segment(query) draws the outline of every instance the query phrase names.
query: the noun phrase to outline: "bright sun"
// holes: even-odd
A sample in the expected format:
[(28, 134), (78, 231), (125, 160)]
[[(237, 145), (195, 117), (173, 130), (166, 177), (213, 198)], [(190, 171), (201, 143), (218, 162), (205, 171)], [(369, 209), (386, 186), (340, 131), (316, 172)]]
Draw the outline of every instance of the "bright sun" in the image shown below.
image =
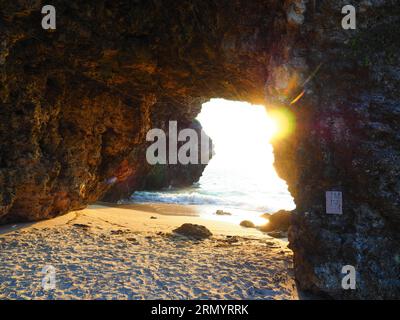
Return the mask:
[[(211, 136), (224, 136), (220, 128), (224, 128), (229, 137), (224, 141), (224, 145), (229, 142), (237, 144), (236, 140), (232, 138), (232, 133), (228, 126), (235, 126), (236, 137), (240, 141), (250, 138), (248, 133), (253, 134), (253, 139), (247, 140), (246, 143), (255, 144), (259, 144), (259, 139), (262, 138), (268, 141), (283, 137), (293, 130), (293, 117), (287, 111), (279, 110), (273, 110), (267, 113), (266, 108), (261, 105), (255, 105), (245, 102), (238, 102), (221, 99), (214, 99), (203, 105), (202, 111), (198, 117), (199, 120), (206, 125), (205, 131)], [(247, 108), (251, 108), (251, 112), (242, 112), (250, 109)], [(226, 122), (222, 126), (220, 121)], [(241, 127), (237, 127), (239, 122)]]
[(278, 118), (274, 118), (269, 116), (266, 114), (267, 119), (267, 123), (268, 123), (266, 127), (268, 138), (268, 140), (272, 140), (274, 137), (278, 135), (280, 128), (281, 124)]
[(286, 137), (293, 132), (295, 123), (293, 114), (287, 110), (283, 109), (275, 109), (267, 113), (269, 114), (267, 116), (269, 122), (268, 129), (270, 136), (270, 140), (280, 139)]
[(212, 99), (210, 102), (203, 104), (201, 113), (196, 117), (201, 123), (206, 133), (212, 138), (215, 149), (215, 154), (206, 168), (200, 181), (201, 185), (212, 191), (228, 190), (230, 195), (239, 196), (236, 192), (248, 194), (247, 201), (256, 206), (262, 206), (267, 203), (273, 209), (293, 208), (293, 202), (287, 190), (286, 182), (278, 176), (273, 165), (274, 161), (273, 148), (270, 142), (286, 135), (291, 126), (291, 121), (286, 114), (277, 111), (269, 112), (261, 105), (252, 105), (248, 103), (231, 101), (220, 99)]

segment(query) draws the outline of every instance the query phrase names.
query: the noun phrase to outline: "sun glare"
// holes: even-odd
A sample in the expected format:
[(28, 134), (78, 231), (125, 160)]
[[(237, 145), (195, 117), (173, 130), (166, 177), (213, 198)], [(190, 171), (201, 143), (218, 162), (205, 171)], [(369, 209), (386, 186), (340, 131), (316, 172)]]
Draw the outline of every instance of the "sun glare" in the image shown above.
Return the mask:
[[(260, 138), (266, 141), (282, 138), (293, 132), (294, 126), (294, 117), (288, 110), (282, 109), (274, 109), (267, 112), (265, 106), (259, 105), (254, 105), (244, 102), (238, 102), (221, 99), (214, 99), (203, 105), (202, 111), (198, 117), (199, 121), (205, 124), (207, 133), (211, 136), (222, 136), (221, 128), (225, 128), (226, 138), (222, 147), (227, 147), (228, 142), (237, 144), (237, 142), (247, 140), (249, 137), (247, 133), (252, 133), (254, 137), (246, 142), (253, 146), (259, 143)], [(231, 139), (233, 133), (228, 128), (235, 125), (235, 139)], [(243, 112), (243, 110), (248, 111), (250, 107), (252, 112)], [(224, 121), (223, 126), (220, 121)], [(208, 110), (213, 107), (212, 111)]]
[(280, 130), (281, 122), (280, 124), (279, 119), (266, 115), (267, 119), (268, 126), (266, 127), (268, 138), (269, 142), (270, 141), (276, 136), (277, 136)]
[(270, 140), (282, 139), (293, 133), (295, 123), (293, 114), (289, 110), (283, 109), (275, 109), (270, 111), (269, 111), (267, 116), (269, 121)]
[(212, 195), (224, 195), (231, 203), (248, 202), (248, 206), (241, 206), (254, 208), (255, 211), (265, 210), (294, 209), (293, 199), (288, 192), (286, 182), (278, 176), (273, 165), (274, 161), (273, 148), (270, 140), (285, 136), (292, 129), (292, 119), (285, 113), (273, 112), (272, 117), (264, 106), (213, 98), (210, 102), (203, 104), (202, 110), (197, 118), (201, 123), (205, 131), (213, 140), (215, 154), (206, 168), (200, 180), (200, 185)]

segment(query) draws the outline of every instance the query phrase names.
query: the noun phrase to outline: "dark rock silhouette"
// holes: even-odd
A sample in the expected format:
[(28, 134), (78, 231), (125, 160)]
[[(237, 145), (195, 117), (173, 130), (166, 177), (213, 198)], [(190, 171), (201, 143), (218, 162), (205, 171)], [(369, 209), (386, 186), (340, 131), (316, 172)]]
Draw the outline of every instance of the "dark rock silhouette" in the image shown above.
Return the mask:
[[(159, 190), (165, 188), (178, 188), (187, 187), (192, 185), (199, 180), (207, 164), (201, 164), (201, 157), (202, 143), (200, 138), (203, 131), (200, 123), (196, 119), (191, 122), (181, 120), (178, 124), (178, 130), (189, 128), (194, 129), (197, 133), (199, 138), (198, 143), (198, 155), (199, 163), (187, 165), (183, 164), (164, 164), (150, 165), (146, 160), (146, 149), (151, 143), (144, 144), (140, 147), (134, 149), (128, 157), (128, 161), (131, 167), (135, 169), (124, 179), (113, 184), (113, 185), (102, 198), (103, 201), (110, 202), (116, 202), (121, 199), (127, 199), (132, 195), (133, 191), (144, 190)], [(168, 134), (168, 119), (174, 119), (175, 114), (169, 114), (161, 124), (157, 128), (163, 129)], [(209, 140), (209, 152), (210, 160), (213, 154), (211, 139), (205, 134)], [(185, 142), (178, 142), (178, 148), (184, 143)], [(156, 119), (153, 123), (159, 123)], [(169, 145), (167, 142), (167, 149)]]
[(268, 223), (264, 225), (259, 228), (260, 230), (265, 232), (274, 231), (288, 231), (290, 225), (291, 219), (291, 211), (281, 210), (273, 214), (268, 214), (262, 215), (269, 220), (269, 223)]
[(205, 226), (194, 224), (186, 223), (184, 224), (178, 228), (173, 230), (173, 232), (183, 235), (187, 237), (200, 240), (200, 239), (204, 239), (208, 238), (212, 236), (212, 234)]
[(248, 228), (255, 228), (255, 224), (251, 221), (247, 220), (244, 220), (240, 222), (240, 226)]

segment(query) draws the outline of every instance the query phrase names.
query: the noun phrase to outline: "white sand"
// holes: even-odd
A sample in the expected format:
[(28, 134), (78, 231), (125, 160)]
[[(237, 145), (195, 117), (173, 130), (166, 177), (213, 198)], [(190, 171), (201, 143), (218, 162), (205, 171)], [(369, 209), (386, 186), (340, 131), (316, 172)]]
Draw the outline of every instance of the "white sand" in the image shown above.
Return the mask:
[[(189, 207), (168, 205), (137, 205), (124, 208), (93, 205), (87, 209), (49, 220), (32, 224), (20, 224), (0, 228), (0, 299), (298, 299), (292, 272), (292, 254), (284, 241), (273, 239), (255, 229), (249, 229), (225, 222), (208, 220), (195, 216), (185, 216), (181, 214), (196, 214)], [(204, 225), (212, 231), (213, 237), (203, 241), (195, 241), (176, 235), (171, 231), (185, 222)], [(42, 268), (47, 265), (53, 265), (56, 271), (56, 289), (45, 291), (42, 287)], [(161, 211), (178, 212), (179, 216), (161, 215)]]

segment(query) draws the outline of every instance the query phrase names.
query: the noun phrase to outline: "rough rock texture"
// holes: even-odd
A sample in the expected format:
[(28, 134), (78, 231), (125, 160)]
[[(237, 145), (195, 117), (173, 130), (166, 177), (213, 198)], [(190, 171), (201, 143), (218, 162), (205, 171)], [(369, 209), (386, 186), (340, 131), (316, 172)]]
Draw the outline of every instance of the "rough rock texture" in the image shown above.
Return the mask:
[(279, 210), (279, 211), (273, 214), (264, 214), (263, 217), (267, 218), (269, 221), (269, 223), (265, 225), (260, 227), (260, 230), (265, 232), (274, 231), (288, 231), (289, 227), (290, 227), (292, 214), (290, 211), (283, 210)]
[(1, 46), (0, 129), (1, 154), (0, 169), (0, 222), (44, 219), (82, 207), (102, 197), (115, 182), (122, 182), (136, 173), (140, 175), (142, 159), (132, 161), (132, 157), (142, 158), (146, 133), (152, 128), (157, 128), (168, 115), (174, 115), (172, 120), (191, 121), (197, 114), (202, 103), (214, 97), (261, 102), (264, 97), (264, 85), (267, 77), (265, 65), (270, 54), (267, 49), (275, 38), (273, 30), (280, 29), (273, 26), (278, 20), (271, 12), (280, 12), (281, 26), (285, 27), (285, 19), (279, 1), (266, 5), (262, 3), (247, 4), (222, 1), (217, 3), (200, 1), (88, 1), (83, 3), (56, 1), (52, 3), (57, 8), (57, 30), (53, 31), (41, 29), (41, 1), (0, 1)]
[[(181, 164), (165, 164), (150, 165), (146, 159), (146, 148), (153, 142), (143, 143), (142, 148), (138, 147), (133, 150), (127, 159), (128, 164), (133, 169), (131, 175), (121, 181), (117, 181), (113, 185), (102, 198), (103, 201), (112, 202), (116, 202), (122, 199), (127, 199), (131, 196), (133, 191), (144, 190), (158, 190), (171, 187), (176, 188), (188, 187), (199, 180), (207, 164), (201, 164), (201, 150), (209, 146), (209, 158), (211, 159), (213, 153), (212, 148), (212, 140), (203, 132), (201, 124), (197, 120), (189, 121), (180, 119), (178, 123), (178, 130), (189, 128), (195, 130), (199, 138), (198, 143), (198, 164), (185, 165)], [(174, 119), (173, 114), (163, 120), (157, 128), (163, 129), (167, 136), (167, 151), (169, 146), (168, 139), (168, 127), (169, 121)], [(200, 137), (204, 133), (209, 142), (202, 141)], [(178, 148), (186, 142), (178, 142)], [(156, 119), (152, 123), (156, 124), (161, 121)], [(202, 147), (202, 143), (204, 143), (204, 147)]]
[(212, 236), (212, 234), (205, 226), (194, 224), (188, 223), (186, 223), (173, 230), (173, 232), (183, 235), (187, 237), (200, 240), (200, 239), (204, 239), (208, 238)]
[[(399, 31), (400, 11), (397, 1), (351, 1), (357, 7), (357, 30), (345, 30), (341, 29), (341, 8), (350, 1), (316, 1), (317, 6), (312, 7), (309, 0), (304, 22), (291, 47), (292, 56), (285, 66), (291, 75), (299, 75), (306, 81), (304, 97), (292, 108), (295, 113), (297, 124), (294, 134), (284, 143), (275, 143), (276, 166), (281, 177), (286, 180), (297, 205), (289, 235), (290, 246), (293, 250), (296, 276), (301, 288), (324, 293), (336, 298), (400, 298), (400, 130), (400, 102), (398, 88), (400, 81), (400, 35)], [(327, 215), (325, 209), (325, 191), (343, 191), (343, 215)], [(342, 290), (341, 281), (344, 276), (341, 272), (344, 265), (353, 265), (357, 273), (356, 290)], [(303, 70), (304, 63), (308, 66)]]
[[(341, 8), (350, 1), (333, 0), (209, 1), (200, 0), (90, 1), (81, 2), (51, 1), (57, 9), (57, 31), (41, 30), (41, 1), (0, 1), (0, 222), (44, 219), (79, 208), (102, 197), (115, 183), (140, 174), (140, 159), (147, 130), (158, 126), (171, 106), (177, 111), (175, 119), (191, 121), (201, 103), (215, 97), (266, 104), (270, 108), (287, 109), (295, 117), (296, 125), (293, 135), (274, 143), (277, 171), (287, 181), (297, 206), (289, 236), (294, 255), (296, 277), (301, 288), (325, 293), (335, 298), (400, 298), (400, 215), (399, 80), (399, 8), (396, 0), (351, 1), (357, 6), (357, 30), (343, 30)], [(343, 215), (325, 215), (325, 193), (328, 189), (343, 191)], [(357, 290), (341, 289), (342, 266), (351, 264), (357, 269)], [(304, 95), (296, 103), (290, 104), (304, 91)]]

